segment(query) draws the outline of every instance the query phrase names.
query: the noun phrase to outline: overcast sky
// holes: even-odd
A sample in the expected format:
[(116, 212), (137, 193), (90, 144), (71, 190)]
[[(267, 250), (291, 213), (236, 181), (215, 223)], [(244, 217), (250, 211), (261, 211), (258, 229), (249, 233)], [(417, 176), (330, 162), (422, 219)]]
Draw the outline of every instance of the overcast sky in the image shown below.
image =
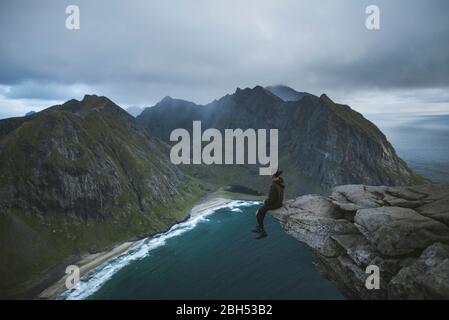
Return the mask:
[[(283, 84), (318, 95), (324, 92), (337, 102), (347, 103), (362, 113), (399, 112), (449, 113), (449, 1), (445, 0), (351, 0), (306, 1), (294, 0), (133, 0), (128, 1), (0, 0), (0, 118), (22, 115), (28, 111), (37, 110), (73, 98), (80, 99), (87, 93), (106, 95), (121, 106), (151, 106), (167, 95), (204, 104), (233, 91), (237, 88)], [(366, 8), (370, 3), (380, 7), (380, 30), (372, 31), (365, 28)], [(80, 9), (80, 30), (69, 30), (65, 28), (66, 6), (76, 4)]]

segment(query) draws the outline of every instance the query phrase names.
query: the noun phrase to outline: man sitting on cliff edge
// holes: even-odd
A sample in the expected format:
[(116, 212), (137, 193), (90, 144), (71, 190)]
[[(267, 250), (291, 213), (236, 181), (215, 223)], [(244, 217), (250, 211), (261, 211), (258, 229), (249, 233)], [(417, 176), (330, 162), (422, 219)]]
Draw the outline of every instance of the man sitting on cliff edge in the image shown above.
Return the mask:
[(268, 210), (273, 210), (282, 207), (285, 184), (281, 176), (282, 172), (278, 170), (271, 176), (272, 182), (268, 197), (264, 202), (264, 203), (257, 211), (256, 216), (257, 220), (257, 224), (256, 228), (251, 231), (259, 234), (255, 239), (261, 239), (268, 236), (264, 228), (264, 219), (266, 214)]

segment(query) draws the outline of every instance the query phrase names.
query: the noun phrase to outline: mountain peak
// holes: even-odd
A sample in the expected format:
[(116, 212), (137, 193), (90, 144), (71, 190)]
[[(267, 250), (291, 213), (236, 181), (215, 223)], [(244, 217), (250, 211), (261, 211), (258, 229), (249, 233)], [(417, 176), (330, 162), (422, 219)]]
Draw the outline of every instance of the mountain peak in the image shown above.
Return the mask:
[(173, 98), (169, 96), (166, 96), (155, 105), (157, 106), (171, 106), (175, 107), (182, 106), (195, 106), (197, 105), (193, 102), (186, 100)]
[(235, 93), (242, 93), (259, 92), (266, 92), (265, 88), (259, 85), (254, 86), (256, 87), (252, 87), (254, 88), (247, 87), (243, 89), (242, 89), (239, 87), (236, 88)]
[(161, 99), (159, 103), (165, 103), (174, 101), (176, 99), (174, 99), (170, 96), (166, 95), (168, 96), (166, 96), (162, 99)]
[(259, 85), (254, 86), (256, 87), (250, 88), (248, 87), (244, 89), (238, 88), (236, 90), (234, 94), (237, 98), (246, 98), (256, 96), (269, 96), (278, 99), (280, 98), (278, 97), (267, 90), (263, 87)]
[(320, 96), (320, 100), (321, 100), (327, 104), (334, 104), (334, 102), (324, 93)]
[(96, 106), (100, 104), (104, 105), (105, 104), (114, 104), (110, 99), (104, 96), (100, 96), (93, 94), (92, 95), (86, 94), (80, 102), (85, 105)]
[(269, 86), (265, 87), (265, 89), (276, 96), (285, 101), (296, 101), (300, 100), (304, 97), (309, 95), (308, 93), (304, 92), (299, 92), (285, 85), (276, 85), (272, 86)]
[[(115, 104), (115, 103), (108, 98), (104, 96), (90, 95), (86, 94), (81, 101), (74, 99), (69, 100), (65, 102), (62, 106), (58, 106), (58, 109), (60, 109), (74, 113), (83, 113), (88, 112), (94, 110), (98, 110), (106, 108), (117, 108), (123, 110)], [(48, 109), (53, 109), (56, 107), (51, 107)]]
[(227, 99), (231, 99), (239, 105), (243, 106), (246, 105), (256, 105), (265, 106), (271, 103), (282, 102), (280, 98), (270, 92), (266, 90), (261, 86), (256, 86), (253, 88), (247, 88), (243, 89), (237, 88), (234, 94), (229, 97), (227, 96), (223, 98)]
[(105, 107), (109, 107), (116, 106), (116, 104), (108, 98), (104, 96), (92, 95), (90, 95), (86, 94), (80, 102), (79, 100), (79, 104), (81, 111), (86, 111), (92, 109), (101, 109)]

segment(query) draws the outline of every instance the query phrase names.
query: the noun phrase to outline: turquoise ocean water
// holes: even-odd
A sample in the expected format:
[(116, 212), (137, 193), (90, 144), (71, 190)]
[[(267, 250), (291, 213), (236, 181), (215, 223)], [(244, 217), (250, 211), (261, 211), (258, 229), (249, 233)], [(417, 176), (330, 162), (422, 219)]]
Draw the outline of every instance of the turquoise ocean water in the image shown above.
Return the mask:
[(266, 226), (269, 236), (261, 240), (256, 240), (250, 231), (255, 225), (254, 213), (259, 205), (255, 202), (236, 201), (214, 211), (210, 210), (203, 215), (177, 225), (166, 233), (140, 242), (123, 255), (98, 268), (89, 276), (84, 278), (79, 290), (64, 293), (61, 298), (68, 299), (343, 299), (334, 284), (320, 276), (314, 268), (312, 254), (308, 248), (284, 232), (277, 221), (267, 215)]

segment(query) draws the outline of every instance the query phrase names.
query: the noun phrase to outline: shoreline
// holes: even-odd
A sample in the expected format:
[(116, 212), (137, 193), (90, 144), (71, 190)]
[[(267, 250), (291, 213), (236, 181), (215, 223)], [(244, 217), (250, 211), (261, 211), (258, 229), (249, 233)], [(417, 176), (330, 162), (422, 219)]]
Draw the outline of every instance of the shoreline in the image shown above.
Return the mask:
[[(72, 264), (78, 266), (80, 270), (80, 277), (85, 276), (88, 272), (105, 263), (115, 257), (119, 256), (125, 252), (138, 241), (128, 241), (123, 243), (122, 243), (115, 246), (110, 250), (103, 251), (98, 253), (91, 254), (87, 254), (78, 261)], [(37, 299), (50, 300), (55, 300), (60, 294), (66, 290), (65, 284), (66, 276), (64, 275), (58, 280), (50, 286), (41, 292), (37, 297)]]
[[(200, 215), (205, 211), (220, 207), (234, 201), (243, 199), (235, 199), (227, 198), (220, 193), (220, 191), (216, 191), (212, 193), (207, 194), (192, 207), (188, 212), (185, 218), (169, 226), (166, 230), (147, 237), (136, 240), (123, 242), (115, 245), (111, 249), (92, 254), (84, 254), (79, 260), (72, 263), (73, 265), (77, 265), (80, 270), (80, 279), (94, 269), (106, 263), (112, 259), (121, 255), (131, 248), (136, 243), (146, 238), (151, 238), (166, 232), (176, 225), (183, 222)], [(67, 290), (65, 286), (66, 275), (61, 276), (49, 286), (38, 294), (35, 298), (43, 300), (55, 300), (63, 292)], [(247, 198), (252, 198), (249, 194)]]

